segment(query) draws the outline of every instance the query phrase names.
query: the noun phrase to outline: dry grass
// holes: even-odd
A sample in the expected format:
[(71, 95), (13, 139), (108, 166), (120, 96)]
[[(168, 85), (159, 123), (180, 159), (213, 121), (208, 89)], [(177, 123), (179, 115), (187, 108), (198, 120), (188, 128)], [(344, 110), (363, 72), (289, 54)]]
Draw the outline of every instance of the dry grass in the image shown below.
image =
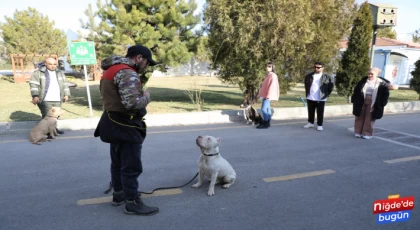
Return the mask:
[[(196, 111), (197, 106), (192, 103), (187, 92), (202, 89), (201, 96), (205, 103), (201, 106), (202, 111), (219, 110), (238, 110), (240, 105), (243, 100), (243, 96), (238, 87), (226, 85), (222, 84), (217, 78), (211, 77), (154, 77), (148, 82), (147, 87), (151, 94), (152, 101), (147, 108), (149, 114), (158, 113), (172, 113)], [(0, 103), (0, 122), (11, 121), (40, 120), (40, 113), (38, 107), (30, 103), (31, 98), (28, 84), (15, 84), (9, 80), (9, 76), (0, 78), (0, 89), (4, 98)], [(72, 96), (68, 102), (63, 104), (64, 113), (61, 119), (82, 118), (90, 117), (89, 107), (87, 97), (87, 91), (83, 79), (68, 79), (76, 83), (79, 87), (71, 89)], [(281, 95), (280, 100), (272, 102), (272, 107), (299, 107), (304, 105), (299, 96), (304, 96), (304, 89), (302, 85), (299, 85), (285, 95)], [(94, 116), (100, 116), (102, 108), (99, 91), (99, 82), (89, 81), (89, 85)], [(412, 101), (417, 100), (418, 96), (413, 90), (398, 90), (391, 92), (390, 102), (403, 101)], [(328, 100), (327, 105), (346, 104), (346, 99), (333, 92), (332, 96)]]

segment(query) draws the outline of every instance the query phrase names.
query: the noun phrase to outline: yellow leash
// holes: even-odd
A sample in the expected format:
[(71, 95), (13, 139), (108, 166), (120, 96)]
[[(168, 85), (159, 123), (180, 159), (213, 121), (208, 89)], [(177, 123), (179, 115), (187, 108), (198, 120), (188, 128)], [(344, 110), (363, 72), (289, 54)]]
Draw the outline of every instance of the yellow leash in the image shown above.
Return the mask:
[[(146, 119), (142, 118), (142, 120), (140, 120), (144, 122), (145, 128), (141, 128), (136, 126), (133, 126), (125, 124), (120, 123), (112, 119), (109, 113), (109, 111), (107, 111), (108, 117), (111, 121), (119, 125), (133, 128), (142, 129), (147, 129), (147, 126), (145, 122), (143, 121)], [(130, 116), (130, 120), (131, 120), (135, 117), (131, 115)]]

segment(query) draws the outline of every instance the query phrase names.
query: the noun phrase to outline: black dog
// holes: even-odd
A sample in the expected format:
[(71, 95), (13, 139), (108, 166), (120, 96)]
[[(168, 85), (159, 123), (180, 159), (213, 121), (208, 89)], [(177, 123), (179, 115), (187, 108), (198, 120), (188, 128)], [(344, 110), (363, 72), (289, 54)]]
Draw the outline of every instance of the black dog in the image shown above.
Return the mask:
[(252, 125), (258, 124), (262, 121), (262, 117), (260, 115), (253, 106), (255, 104), (258, 102), (258, 90), (256, 93), (255, 90), (246, 90), (244, 94), (245, 98), (240, 107), (244, 109), (244, 118), (245, 118), (247, 122), (246, 124), (248, 124), (252, 123)]

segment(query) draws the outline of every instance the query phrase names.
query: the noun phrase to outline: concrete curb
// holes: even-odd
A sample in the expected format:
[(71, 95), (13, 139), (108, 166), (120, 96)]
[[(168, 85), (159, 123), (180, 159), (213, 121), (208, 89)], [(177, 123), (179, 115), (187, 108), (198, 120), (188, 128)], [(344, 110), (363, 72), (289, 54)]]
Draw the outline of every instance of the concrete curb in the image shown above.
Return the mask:
[[(197, 112), (164, 114), (148, 114), (145, 118), (148, 127), (167, 126), (198, 125), (201, 124), (227, 123), (238, 122), (244, 122), (245, 120), (243, 110), (223, 110), (219, 111)], [(59, 120), (57, 127), (63, 130), (88, 130), (95, 129), (99, 121), (99, 117), (95, 117), (93, 118)], [(307, 107), (291, 107), (289, 108), (276, 108), (272, 109), (273, 114), (272, 119), (275, 120), (307, 119)], [(413, 101), (411, 102), (397, 102), (389, 103), (385, 108), (385, 113), (391, 113), (410, 112), (420, 111), (420, 101)], [(14, 131), (18, 131), (31, 130), (39, 121), (26, 121), (24, 122), (6, 122), (0, 123), (0, 133), (4, 133)], [(352, 104), (348, 105), (342, 105), (326, 106), (325, 111), (325, 118), (352, 115)], [(260, 113), (262, 112), (258, 109)]]

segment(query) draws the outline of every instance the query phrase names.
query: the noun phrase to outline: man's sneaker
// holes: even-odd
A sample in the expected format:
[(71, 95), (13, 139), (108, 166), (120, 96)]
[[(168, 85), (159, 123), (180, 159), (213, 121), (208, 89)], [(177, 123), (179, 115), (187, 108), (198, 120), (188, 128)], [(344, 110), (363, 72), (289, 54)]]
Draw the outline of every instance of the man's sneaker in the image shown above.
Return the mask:
[(324, 130), (323, 129), (323, 127), (321, 126), (317, 126), (317, 130), (320, 131)]
[(126, 203), (125, 207), (124, 212), (129, 215), (144, 215), (146, 216), (158, 214), (159, 210), (157, 207), (148, 206), (145, 204), (143, 202), (140, 197), (139, 197), (134, 200), (127, 200)]
[(313, 128), (314, 126), (314, 124), (310, 123), (309, 123), (304, 126), (302, 127), (305, 128)]
[(114, 206), (118, 206), (124, 203), (125, 203), (125, 196), (123, 191), (118, 191), (120, 192), (114, 192), (113, 194), (113, 198), (111, 204)]
[(372, 136), (362, 136), (363, 139), (372, 139)]
[(357, 138), (361, 138), (361, 136), (362, 135), (358, 134), (353, 135)]

